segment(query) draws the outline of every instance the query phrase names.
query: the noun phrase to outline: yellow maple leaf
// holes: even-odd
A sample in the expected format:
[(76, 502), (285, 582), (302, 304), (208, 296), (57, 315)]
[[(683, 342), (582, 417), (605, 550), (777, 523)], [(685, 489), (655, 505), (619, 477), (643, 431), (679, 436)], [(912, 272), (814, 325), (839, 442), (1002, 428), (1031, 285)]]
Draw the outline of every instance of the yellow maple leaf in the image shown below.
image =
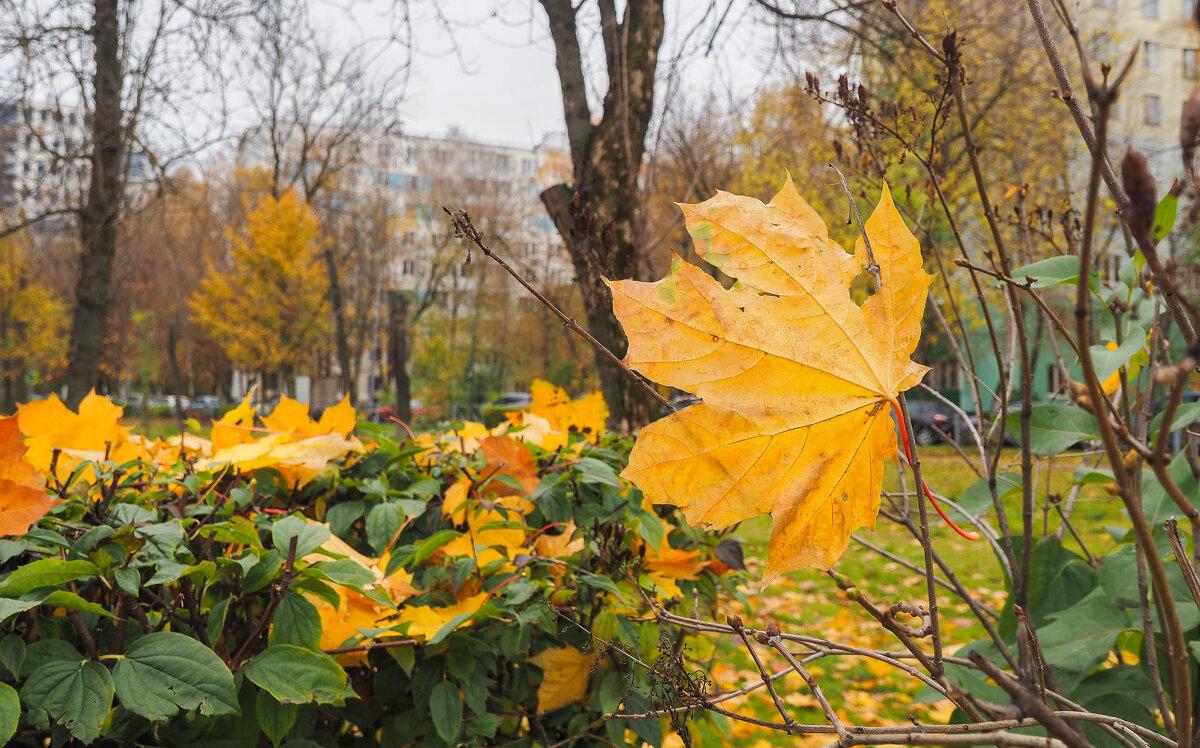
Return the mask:
[(33, 524), (62, 501), (48, 494), (41, 485), (43, 475), (24, 458), (28, 450), (22, 439), (17, 417), (0, 418), (0, 536), (24, 535)]
[[(124, 410), (93, 391), (83, 398), (77, 412), (70, 411), (53, 393), (48, 399), (23, 404), (17, 408), (17, 421), (29, 449), (26, 459), (37, 469), (49, 473), (55, 449), (61, 453), (55, 469), (63, 479), (81, 462), (109, 459), (118, 463), (150, 457), (141, 441), (131, 439), (131, 430), (119, 423)], [(89, 468), (80, 478), (85, 483), (91, 480), (93, 474)]]
[(215, 453), (236, 445), (253, 441), (256, 435), (254, 431), (255, 410), (250, 403), (250, 397), (248, 393), (244, 400), (237, 406), (223, 415), (220, 419), (214, 421), (211, 433), (211, 451)]
[(545, 381), (535, 379), (532, 383), (530, 389), (531, 400), (530, 411), (546, 419), (554, 430), (565, 433), (573, 430), (582, 434), (590, 441), (594, 443), (604, 431), (609, 412), (601, 392), (594, 392), (573, 401), (563, 389)]
[(615, 312), (630, 339), (626, 363), (650, 379), (697, 394), (703, 401), (642, 429), (623, 475), (638, 485), (653, 502), (680, 505), (689, 522), (721, 528), (766, 512), (774, 521), (763, 585), (787, 570), (809, 566), (828, 568), (839, 558), (855, 528), (875, 525), (885, 458), (895, 458), (896, 438), (889, 408), (899, 393), (917, 384), (927, 370), (909, 359), (917, 343), (930, 276), (923, 271), (918, 244), (897, 213), (887, 188), (866, 226), (883, 285), (860, 306), (850, 297), (850, 285), (869, 263), (861, 237), (852, 255), (830, 240), (824, 223), (789, 180), (769, 204), (723, 192), (702, 204), (681, 206), (699, 255), (739, 282), (729, 290), (698, 268), (675, 257), (670, 275), (656, 283), (611, 282)]
[(584, 698), (591, 670), (596, 658), (570, 646), (544, 650), (529, 660), (543, 670), (543, 678), (538, 690), (538, 713), (546, 713)]

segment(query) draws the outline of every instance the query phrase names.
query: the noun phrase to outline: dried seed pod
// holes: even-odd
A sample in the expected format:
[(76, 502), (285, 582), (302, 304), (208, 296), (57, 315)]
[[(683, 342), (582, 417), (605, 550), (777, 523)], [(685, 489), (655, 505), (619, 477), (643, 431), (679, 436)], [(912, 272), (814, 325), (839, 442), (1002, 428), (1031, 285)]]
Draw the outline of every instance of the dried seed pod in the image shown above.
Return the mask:
[(1182, 157), (1184, 169), (1190, 182), (1195, 180), (1193, 159), (1198, 136), (1200, 136), (1200, 94), (1194, 90), (1187, 100), (1182, 105), (1180, 121), (1179, 139), (1182, 150)]
[(1156, 187), (1154, 178), (1150, 172), (1145, 156), (1129, 145), (1121, 162), (1121, 169), (1123, 186), (1131, 201), (1129, 213), (1126, 217), (1129, 227), (1136, 237), (1148, 237), (1152, 226), (1156, 209)]

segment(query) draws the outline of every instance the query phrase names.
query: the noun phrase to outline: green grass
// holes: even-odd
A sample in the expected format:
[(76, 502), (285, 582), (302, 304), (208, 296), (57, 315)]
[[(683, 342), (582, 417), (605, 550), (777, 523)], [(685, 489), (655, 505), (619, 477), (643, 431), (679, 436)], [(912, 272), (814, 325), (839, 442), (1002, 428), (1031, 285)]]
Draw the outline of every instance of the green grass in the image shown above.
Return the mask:
[[(815, 636), (852, 644), (894, 650), (901, 648), (895, 639), (841, 592), (827, 575), (813, 569), (784, 574), (763, 592), (749, 591), (749, 606), (731, 605), (750, 627), (761, 628), (774, 621), (786, 632)], [(837, 711), (851, 724), (904, 724), (911, 716), (924, 721), (944, 721), (948, 716), (947, 704), (912, 706), (921, 684), (889, 668), (858, 659), (840, 658), (819, 659), (813, 673)], [(898, 602), (927, 605), (922, 548), (907, 529), (880, 515), (875, 531), (860, 530), (859, 536), (918, 568), (914, 570), (853, 542), (834, 569), (850, 578), (869, 599), (883, 610)], [(998, 612), (1007, 599), (1004, 575), (991, 546), (985, 540), (967, 541), (956, 534), (928, 508), (934, 547), (981, 602)], [(1071, 523), (1094, 555), (1105, 554), (1116, 545), (1103, 527), (1124, 524), (1119, 501), (1096, 486), (1084, 486), (1077, 499)], [(1036, 462), (1035, 538), (1057, 531), (1061, 522), (1045, 497), (1066, 497), (1082, 457), (1076, 454)], [(926, 481), (935, 492), (955, 500), (979, 478), (950, 446), (922, 449), (921, 460)], [(756, 667), (739, 641), (726, 638), (712, 641), (710, 673), (721, 688), (733, 689), (758, 678)], [(966, 604), (941, 588), (937, 589), (943, 644), (949, 652), (986, 635)], [(800, 676), (788, 675), (778, 689), (791, 706), (793, 719), (810, 723), (825, 723), (822, 713)], [(728, 744), (754, 746), (828, 744), (828, 735), (802, 739), (737, 723)], [(763, 516), (743, 523), (736, 533), (743, 541), (751, 570), (762, 571), (771, 528), (770, 518)], [(760, 689), (725, 706), (749, 716), (779, 721), (779, 716), (765, 690)], [(1018, 534), (1021, 520), (1021, 493), (1015, 492), (1004, 503), (1011, 528)], [(888, 465), (883, 488), (902, 503), (899, 493), (902, 484), (897, 466)], [(998, 470), (1020, 473), (1019, 451), (1005, 450)], [(1066, 548), (1083, 553), (1068, 532), (1063, 541)], [(913, 496), (907, 504), (915, 524), (918, 509)], [(774, 656), (768, 667), (779, 669), (786, 663)], [(995, 510), (990, 510), (985, 517), (996, 527)], [(705, 643), (696, 652), (710, 654)]]

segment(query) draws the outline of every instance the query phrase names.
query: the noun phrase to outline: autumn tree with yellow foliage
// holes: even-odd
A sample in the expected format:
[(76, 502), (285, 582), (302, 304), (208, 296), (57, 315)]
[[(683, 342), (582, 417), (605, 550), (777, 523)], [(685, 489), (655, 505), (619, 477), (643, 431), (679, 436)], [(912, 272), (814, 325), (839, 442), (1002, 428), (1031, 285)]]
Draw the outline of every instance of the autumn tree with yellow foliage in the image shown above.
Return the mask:
[(22, 235), (0, 239), (0, 375), (3, 379), (3, 411), (11, 413), (19, 399), (24, 399), (23, 381), (29, 372), (39, 379), (60, 374), (65, 367), (66, 339), (69, 310), (68, 305), (40, 280), (30, 260), (27, 243)]
[(210, 266), (208, 275), (190, 301), (193, 316), (224, 349), (233, 366), (282, 378), (284, 382), (293, 374), (314, 362), (316, 356), (327, 346), (332, 324), (326, 297), (327, 281), (317, 258), (319, 225), (311, 209), (290, 189), (277, 198), (262, 195), (246, 215), (245, 236), (229, 231), (230, 249), (225, 259)]

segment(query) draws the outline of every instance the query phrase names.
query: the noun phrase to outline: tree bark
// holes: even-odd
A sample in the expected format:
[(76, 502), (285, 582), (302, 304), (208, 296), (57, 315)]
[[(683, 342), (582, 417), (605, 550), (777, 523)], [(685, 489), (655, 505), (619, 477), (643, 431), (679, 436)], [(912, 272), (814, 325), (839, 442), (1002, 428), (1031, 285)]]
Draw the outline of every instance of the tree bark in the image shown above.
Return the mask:
[(408, 309), (409, 301), (405, 291), (391, 290), (387, 292), (388, 306), (388, 366), (395, 385), (397, 418), (404, 423), (410, 423), (412, 419), (411, 404), (411, 382), (407, 369), (409, 355), (408, 326)]
[(329, 285), (329, 294), (331, 309), (335, 324), (336, 349), (341, 376), (342, 385), (351, 405), (356, 405), (357, 393), (356, 368), (350, 351), (349, 340), (345, 316), (345, 306), (342, 286), (333, 244), (327, 240), (323, 255), (326, 266)]
[[(658, 53), (663, 39), (665, 20), (662, 0), (629, 0), (619, 21), (614, 0), (598, 0), (608, 79), (601, 119), (594, 124), (588, 102), (575, 9), (570, 0), (541, 0), (554, 42), (573, 170), (573, 184), (559, 184), (541, 193), (543, 201), (573, 261), (590, 333), (618, 356), (623, 356), (628, 342), (611, 309), (611, 297), (604, 279), (633, 278), (638, 274), (640, 248), (635, 230), (635, 216), (638, 204), (638, 178), (645, 149), (645, 140), (654, 108), (654, 83)], [(609, 428), (625, 432), (650, 422), (656, 415), (652, 399), (639, 385), (597, 352), (595, 359), (602, 390), (610, 411)]]
[(94, 0), (91, 34), (94, 46), (95, 68), (93, 80), (93, 140), (90, 180), (87, 199), (78, 217), (83, 249), (76, 291), (75, 309), (68, 350), (67, 386), (69, 406), (76, 407), (89, 390), (98, 385), (107, 329), (107, 320), (123, 184), (121, 171), (125, 148), (121, 101), (124, 73), (120, 59), (120, 32), (118, 0)]

